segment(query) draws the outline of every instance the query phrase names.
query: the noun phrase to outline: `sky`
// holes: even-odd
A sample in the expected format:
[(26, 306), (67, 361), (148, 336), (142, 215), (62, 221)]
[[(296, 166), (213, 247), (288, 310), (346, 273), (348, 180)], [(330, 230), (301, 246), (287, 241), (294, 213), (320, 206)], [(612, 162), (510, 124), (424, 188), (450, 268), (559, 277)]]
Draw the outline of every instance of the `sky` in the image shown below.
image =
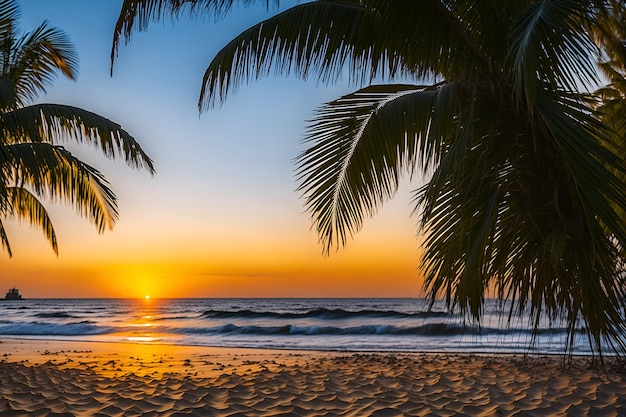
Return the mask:
[(108, 160), (90, 147), (67, 145), (75, 154), (105, 174), (119, 199), (120, 218), (113, 230), (98, 234), (96, 228), (67, 205), (45, 201), (60, 243), (57, 258), (41, 232), (15, 220), (5, 222), (14, 255), (0, 254), (0, 288), (17, 286), (26, 298), (65, 297), (214, 297), (412, 297), (421, 295), (422, 283), (419, 271), (420, 242), (417, 230), (418, 217), (412, 216), (411, 191), (419, 186), (419, 180), (404, 179), (396, 196), (344, 247), (325, 257), (297, 189), (293, 159), (306, 148), (302, 141), (307, 122), (317, 107), (359, 87), (341, 81), (329, 86), (285, 76), (272, 76), (242, 86), (220, 106), (200, 114), (196, 106), (203, 72), (213, 56), (235, 35), (276, 12), (258, 8), (239, 8), (217, 23), (212, 18), (152, 23), (146, 32), (135, 33), (128, 45), (121, 45), (112, 78), (109, 58), (114, 27), (122, 1), (46, 0), (21, 0), (21, 29), (31, 31), (45, 20), (68, 33), (79, 54), (80, 64), (77, 82), (59, 77), (40, 102), (71, 105), (95, 112), (122, 125), (137, 140), (155, 163), (156, 175), (130, 168), (121, 160)]

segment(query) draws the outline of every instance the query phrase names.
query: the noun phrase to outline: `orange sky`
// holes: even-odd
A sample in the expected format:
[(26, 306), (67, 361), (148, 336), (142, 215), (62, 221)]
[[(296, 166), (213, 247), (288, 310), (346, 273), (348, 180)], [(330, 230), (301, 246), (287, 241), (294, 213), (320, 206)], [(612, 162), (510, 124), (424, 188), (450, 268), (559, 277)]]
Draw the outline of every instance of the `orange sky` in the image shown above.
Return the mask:
[(76, 46), (80, 57), (80, 75), (77, 82), (59, 79), (41, 101), (73, 105), (94, 111), (119, 123), (137, 139), (155, 162), (156, 176), (127, 168), (121, 161), (108, 161), (92, 150), (69, 145), (70, 150), (106, 174), (119, 198), (121, 218), (114, 230), (98, 236), (94, 228), (69, 208), (47, 203), (59, 240), (59, 258), (55, 256), (40, 232), (14, 222), (6, 223), (15, 257), (0, 255), (0, 288), (17, 286), (25, 297), (185, 297), (411, 297), (420, 295), (419, 262), (419, 242), (416, 236), (416, 218), (411, 218), (410, 190), (420, 185), (405, 183), (395, 199), (383, 209), (347, 247), (324, 258), (295, 187), (293, 159), (305, 148), (301, 141), (307, 122), (315, 108), (357, 87), (344, 84), (325, 86), (290, 78), (273, 77), (243, 86), (220, 107), (198, 116), (196, 104), (202, 74), (209, 60), (230, 38), (265, 16), (262, 9), (239, 10), (222, 22), (207, 21), (152, 25), (147, 32), (136, 35), (128, 46), (122, 46), (113, 78), (109, 76), (109, 57), (112, 32), (121, 1), (103, 2), (29, 0), (22, 4), (22, 27), (29, 31), (44, 20), (67, 31)]
[(56, 225), (60, 243), (60, 253), (58, 259), (38, 231), (13, 222), (9, 226), (14, 252), (14, 258), (2, 257), (3, 283), (6, 287), (17, 286), (26, 297), (142, 297), (149, 293), (153, 297), (390, 297), (419, 296), (421, 283), (417, 269), (419, 250), (410, 219), (403, 223), (393, 219), (409, 206), (398, 201), (393, 203), (378, 216), (366, 224), (365, 230), (345, 247), (324, 257), (313, 233), (309, 231), (306, 216), (300, 213), (293, 213), (294, 229), (248, 233), (242, 229), (228, 234), (206, 230), (179, 230), (176, 235), (171, 229), (152, 228), (144, 224), (145, 219), (124, 216), (114, 231), (99, 235), (83, 220), (73, 215), (70, 209), (56, 209), (64, 215)]

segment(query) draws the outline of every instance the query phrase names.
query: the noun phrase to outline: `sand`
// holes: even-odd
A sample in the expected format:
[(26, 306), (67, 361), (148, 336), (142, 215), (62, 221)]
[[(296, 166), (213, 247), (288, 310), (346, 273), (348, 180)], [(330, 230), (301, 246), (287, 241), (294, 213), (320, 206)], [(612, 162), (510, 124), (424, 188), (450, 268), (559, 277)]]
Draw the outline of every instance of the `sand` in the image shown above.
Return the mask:
[(626, 372), (624, 364), (609, 360), (605, 372), (594, 371), (586, 358), (575, 358), (569, 369), (563, 369), (561, 357), (555, 356), (526, 358), (514, 355), (467, 355), (368, 353), (339, 353), (191, 347), (144, 344), (126, 344), (31, 341), (3, 339), (0, 344), (0, 416), (212, 416), (225, 417), (248, 416), (368, 416), (383, 417), (408, 416), (626, 416)]

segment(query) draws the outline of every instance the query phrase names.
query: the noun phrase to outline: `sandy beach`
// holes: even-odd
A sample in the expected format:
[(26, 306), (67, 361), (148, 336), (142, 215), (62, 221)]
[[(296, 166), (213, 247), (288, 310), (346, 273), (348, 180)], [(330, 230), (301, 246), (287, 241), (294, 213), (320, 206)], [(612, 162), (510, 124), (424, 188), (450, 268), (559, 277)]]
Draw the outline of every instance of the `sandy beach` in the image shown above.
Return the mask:
[(172, 346), (168, 345), (31, 341), (5, 339), (0, 342), (0, 416), (231, 416), (385, 416), (626, 416), (626, 371), (613, 361), (608, 360), (606, 373), (599, 373), (590, 367), (587, 358), (575, 358), (569, 369), (563, 369), (561, 357), (525, 357), (513, 355), (470, 355), (314, 352)]

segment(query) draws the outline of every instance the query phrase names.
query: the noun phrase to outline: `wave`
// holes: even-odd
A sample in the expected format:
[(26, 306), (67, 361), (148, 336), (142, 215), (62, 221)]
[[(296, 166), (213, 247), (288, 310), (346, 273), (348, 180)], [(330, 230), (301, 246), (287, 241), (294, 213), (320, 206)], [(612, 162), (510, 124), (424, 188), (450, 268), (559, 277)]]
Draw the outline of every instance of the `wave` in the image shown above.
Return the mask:
[[(273, 326), (255, 326), (251, 325), (241, 326), (233, 324), (204, 328), (200, 327), (188, 328), (169, 329), (170, 331), (183, 334), (226, 335), (233, 335), (288, 336), (292, 335), (309, 336), (324, 336), (359, 335), (366, 336), (377, 335), (382, 336), (386, 335), (393, 336), (448, 336), (471, 335), (479, 336), (519, 334), (531, 334), (533, 329), (519, 329), (481, 328), (450, 323), (430, 323), (418, 326), (368, 325), (364, 325), (349, 327), (323, 326), (297, 326), (293, 325)], [(541, 329), (539, 335), (557, 335), (565, 333), (565, 329), (553, 328), (555, 329)]]
[(160, 321), (169, 321), (184, 320), (195, 319), (198, 317), (196, 316), (183, 315), (179, 316), (175, 316), (157, 317), (152, 318), (152, 320), (157, 322)]
[(284, 319), (303, 318), (315, 318), (327, 320), (336, 320), (354, 318), (417, 318), (440, 317), (451, 317), (452, 313), (436, 311), (429, 312), (423, 311), (412, 313), (384, 310), (353, 310), (317, 308), (312, 310), (301, 312), (286, 312), (256, 311), (247, 309), (230, 311), (224, 310), (209, 310), (202, 313), (202, 317), (218, 319), (228, 319), (239, 318), (243, 319), (258, 318)]
[(0, 335), (25, 336), (69, 336), (92, 335), (98, 335), (111, 333), (112, 329), (95, 325), (90, 321), (83, 321), (79, 322), (62, 324), (33, 322), (31, 323), (18, 323), (6, 325), (0, 325)]
[(77, 318), (77, 316), (71, 315), (67, 313), (63, 312), (52, 312), (48, 313), (42, 312), (41, 313), (37, 313), (33, 315), (36, 317), (43, 318)]

